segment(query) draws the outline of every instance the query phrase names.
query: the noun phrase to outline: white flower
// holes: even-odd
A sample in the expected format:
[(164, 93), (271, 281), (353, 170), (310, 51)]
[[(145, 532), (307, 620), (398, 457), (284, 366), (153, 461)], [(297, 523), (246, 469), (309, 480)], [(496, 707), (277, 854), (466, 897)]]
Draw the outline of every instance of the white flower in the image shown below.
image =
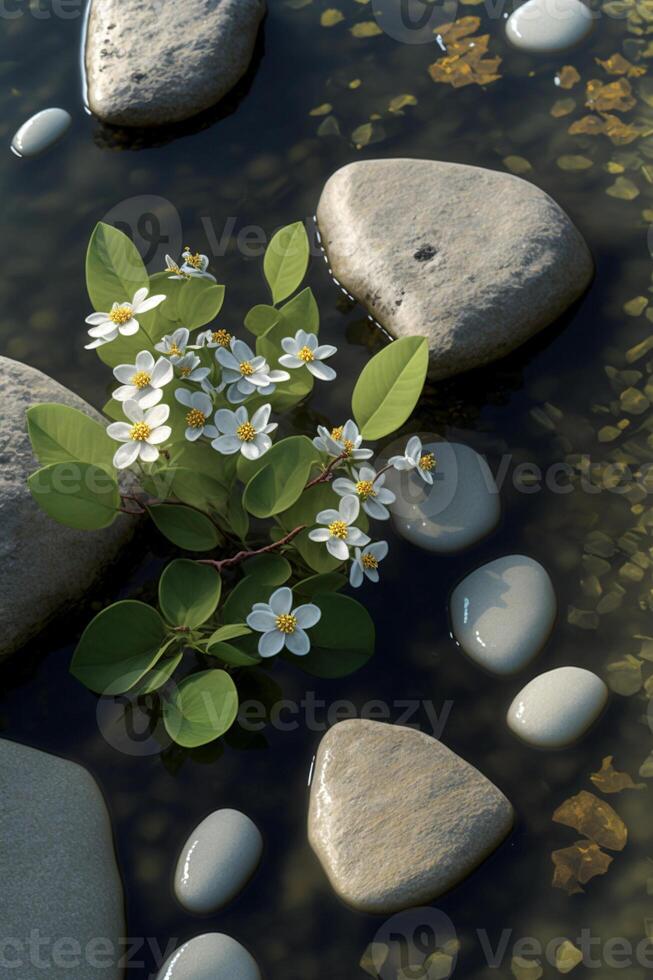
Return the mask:
[(120, 335), (129, 336), (136, 334), (139, 329), (139, 323), (137, 317), (156, 308), (166, 299), (165, 295), (159, 294), (148, 298), (149, 290), (145, 286), (135, 293), (132, 302), (114, 303), (110, 312), (97, 312), (87, 316), (85, 323), (92, 325), (88, 333), (93, 340), (85, 349), (94, 349), (114, 340)]
[(271, 370), (264, 357), (257, 355), (242, 341), (232, 337), (229, 350), (219, 346), (214, 356), (222, 368), (222, 378), (228, 387), (227, 394), (228, 401), (233, 404), (240, 404), (255, 392), (264, 396), (268, 396), (274, 393), (277, 383), (289, 380), (290, 376), (286, 371)]
[(215, 415), (215, 424), (220, 435), (212, 441), (212, 447), (222, 454), (230, 455), (240, 451), (245, 458), (252, 460), (258, 458), (270, 449), (272, 442), (268, 435), (278, 428), (276, 423), (268, 424), (272, 406), (267, 404), (260, 407), (249, 421), (247, 408), (240, 406), (234, 411), (223, 409), (218, 410)]
[(218, 437), (219, 433), (215, 426), (207, 423), (213, 410), (213, 403), (208, 394), (201, 392), (190, 393), (187, 389), (181, 388), (175, 391), (175, 398), (182, 405), (187, 408), (185, 438), (192, 442), (196, 441), (203, 435), (211, 439)]
[(355, 461), (366, 460), (372, 457), (373, 453), (371, 449), (361, 449), (362, 439), (357, 426), (352, 420), (348, 420), (345, 425), (334, 428), (330, 432), (325, 426), (318, 426), (318, 437), (313, 439), (313, 443), (318, 450), (336, 458), (343, 455), (348, 459)]
[(192, 345), (192, 349), (204, 349), (202, 348), (214, 349), (218, 347), (229, 349), (231, 344), (232, 336), (229, 332), (223, 329), (213, 330), (209, 329), (198, 334), (195, 345)]
[(165, 258), (166, 266), (166, 271), (169, 273), (168, 278), (172, 280), (186, 280), (191, 277), (182, 271), (178, 264), (174, 261), (170, 255), (166, 254)]
[(188, 329), (184, 328), (178, 328), (173, 334), (164, 336), (162, 340), (155, 345), (155, 350), (165, 355), (175, 364), (184, 356), (190, 335)]
[(211, 369), (207, 367), (200, 367), (201, 361), (197, 355), (192, 353), (188, 353), (176, 360), (175, 367), (179, 376), (185, 380), (198, 383), (204, 382), (209, 376)]
[(350, 573), (350, 585), (356, 589), (362, 585), (365, 577), (376, 583), (379, 579), (378, 565), (387, 555), (389, 550), (387, 542), (383, 541), (367, 545), (362, 549), (358, 547), (355, 550), (355, 557), (352, 562)]
[(184, 262), (179, 273), (188, 277), (208, 279), (214, 282), (216, 281), (215, 277), (208, 272), (209, 258), (205, 255), (198, 253), (193, 253), (188, 245), (182, 254)]
[(387, 520), (391, 516), (385, 505), (394, 503), (396, 499), (395, 494), (383, 486), (385, 479), (385, 473), (378, 476), (373, 468), (368, 466), (362, 466), (359, 471), (353, 470), (352, 475), (354, 479), (340, 478), (333, 480), (332, 488), (339, 496), (356, 495), (362, 503), (363, 510), (371, 517), (378, 520)]
[(315, 626), (321, 618), (321, 611), (318, 606), (309, 603), (292, 609), (293, 595), (289, 587), (278, 588), (271, 596), (268, 603), (256, 603), (246, 621), (250, 628), (263, 634), (259, 639), (258, 650), (260, 656), (264, 658), (275, 656), (285, 647), (292, 653), (298, 656), (305, 656), (310, 651), (310, 640), (305, 630)]
[(167, 441), (171, 435), (171, 428), (164, 424), (168, 419), (170, 410), (167, 405), (160, 405), (144, 410), (138, 402), (131, 400), (124, 403), (124, 411), (131, 424), (124, 422), (115, 422), (108, 426), (107, 433), (110, 437), (124, 444), (114, 453), (113, 464), (118, 469), (126, 469), (138, 459), (148, 463), (155, 462), (159, 457), (159, 445)]
[(340, 502), (339, 510), (331, 509), (324, 510), (317, 514), (316, 523), (327, 525), (323, 528), (317, 528), (309, 532), (309, 538), (314, 541), (326, 544), (327, 549), (331, 555), (341, 561), (349, 559), (349, 546), (367, 545), (371, 539), (358, 528), (351, 526), (359, 517), (360, 503), (358, 497), (350, 495), (344, 497)]
[(134, 365), (118, 365), (113, 372), (116, 379), (121, 382), (121, 386), (114, 391), (113, 398), (122, 402), (135, 399), (143, 408), (150, 408), (161, 400), (163, 393), (161, 389), (173, 379), (173, 368), (169, 361), (162, 357), (155, 362), (154, 358), (149, 351), (141, 351), (137, 356)]
[(404, 455), (391, 457), (388, 464), (399, 471), (415, 470), (427, 484), (433, 485), (433, 471), (437, 464), (433, 452), (424, 453), (422, 443), (418, 436), (413, 436), (408, 441)]
[(294, 338), (289, 337), (282, 339), (281, 345), (285, 352), (279, 359), (279, 363), (285, 367), (292, 369), (298, 369), (304, 367), (315, 377), (324, 381), (330, 381), (336, 378), (336, 371), (322, 362), (336, 353), (338, 348), (330, 345), (324, 345), (318, 346), (318, 336), (299, 329)]

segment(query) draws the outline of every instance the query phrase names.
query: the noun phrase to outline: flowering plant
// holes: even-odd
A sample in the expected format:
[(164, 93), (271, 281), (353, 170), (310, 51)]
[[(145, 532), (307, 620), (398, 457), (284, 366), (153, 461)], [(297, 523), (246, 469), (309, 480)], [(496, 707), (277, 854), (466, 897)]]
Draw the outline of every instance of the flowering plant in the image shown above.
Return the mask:
[[(66, 405), (34, 405), (27, 413), (32, 448), (42, 467), (28, 480), (35, 500), (54, 519), (73, 528), (98, 531), (119, 519), (151, 518), (158, 531), (185, 555), (167, 565), (158, 584), (158, 607), (138, 601), (121, 601), (101, 611), (85, 629), (73, 657), (70, 672), (91, 690), (106, 697), (129, 693), (159, 697), (165, 727), (175, 742), (191, 748), (222, 736), (237, 719), (239, 674), (276, 655), (298, 659), (306, 670), (319, 676), (342, 677), (367, 661), (374, 651), (375, 629), (366, 608), (340, 590), (379, 580), (379, 568), (389, 549), (372, 531), (369, 522), (387, 520), (395, 498), (383, 477), (369, 461), (374, 453), (364, 442), (384, 438), (406, 422), (421, 394), (428, 363), (427, 342), (418, 336), (395, 341), (369, 361), (357, 381), (352, 400), (352, 419), (332, 428), (321, 425), (313, 438), (299, 432), (278, 437), (288, 410), (309, 397), (315, 383), (332, 383), (337, 376), (337, 348), (319, 342), (319, 311), (310, 287), (299, 291), (309, 263), (309, 245), (304, 225), (298, 222), (280, 230), (271, 240), (263, 264), (272, 303), (255, 305), (243, 322), (253, 339), (249, 343), (216, 323), (226, 291), (208, 270), (208, 259), (186, 248), (179, 265), (168, 255), (165, 270), (150, 276), (129, 237), (101, 223), (91, 237), (86, 266), (87, 289), (95, 311), (88, 316), (89, 348), (112, 370), (117, 386), (104, 409), (107, 426)], [(413, 445), (398, 467), (420, 466)]]

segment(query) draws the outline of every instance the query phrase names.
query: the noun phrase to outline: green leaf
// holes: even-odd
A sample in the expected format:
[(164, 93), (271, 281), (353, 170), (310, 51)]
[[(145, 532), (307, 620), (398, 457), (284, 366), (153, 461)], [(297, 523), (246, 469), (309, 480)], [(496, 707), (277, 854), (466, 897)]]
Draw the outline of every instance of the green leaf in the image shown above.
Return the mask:
[(243, 652), (231, 644), (224, 642), (211, 643), (207, 646), (206, 653), (221, 660), (225, 664), (235, 667), (250, 667), (258, 664), (262, 661), (260, 657)]
[[(305, 562), (314, 572), (321, 573), (331, 572), (342, 564), (328, 553), (324, 544), (310, 540), (308, 534), (315, 526), (315, 517), (319, 511), (329, 508), (338, 509), (340, 499), (329, 484), (319, 484), (304, 491), (295, 504), (285, 512), (277, 517), (284, 530), (288, 532), (303, 524), (307, 525), (306, 529), (293, 539), (292, 543)], [(362, 527), (362, 521), (357, 524)]]
[(117, 482), (103, 469), (90, 463), (69, 462), (51, 464), (33, 473), (28, 479), (28, 485), (32, 495), (43, 511), (56, 521), (66, 526), (81, 530), (98, 530), (110, 526), (118, 515), (121, 499)]
[(208, 640), (208, 644), (218, 643), (245, 636), (252, 634), (250, 628), (243, 623), (236, 623), (219, 627)]
[(280, 229), (271, 239), (264, 258), (264, 273), (271, 290), (274, 304), (279, 303), (292, 294), (302, 282), (308, 266), (310, 247), (305, 228), (301, 221)]
[(112, 605), (97, 615), (86, 628), (74, 653), (69, 672), (88, 688), (98, 694), (113, 695), (124, 693), (134, 687), (157, 662), (167, 648), (163, 646), (166, 636), (165, 625), (157, 611), (144, 603), (128, 600)]
[(278, 310), (273, 306), (265, 304), (261, 304), (253, 307), (246, 316), (244, 322), (245, 327), (253, 334), (258, 337), (263, 335), (277, 323), (280, 315)]
[(131, 302), (136, 291), (143, 287), (149, 288), (149, 278), (139, 252), (127, 235), (107, 224), (100, 222), (95, 228), (89, 244), (86, 261), (86, 279), (88, 292), (95, 311), (110, 311), (114, 302)]
[(295, 503), (305, 489), (312, 467), (320, 461), (320, 454), (306, 436), (294, 436), (283, 440), (272, 447), (262, 458), (255, 474), (249, 481), (244, 491), (243, 502), (247, 510), (256, 517), (263, 519), (285, 511)]
[(395, 341), (375, 355), (364, 368), (355, 386), (352, 402), (354, 416), (364, 439), (375, 440), (394, 432), (409, 418), (421, 394), (428, 368), (428, 343), (425, 337), (407, 337)]
[(161, 501), (172, 497), (189, 506), (203, 510), (224, 510), (227, 503), (227, 491), (217, 480), (199, 471), (184, 467), (164, 467), (151, 474), (143, 484), (152, 495)]
[(209, 323), (217, 317), (223, 305), (225, 293), (225, 287), (206, 280), (195, 278), (186, 283), (184, 288), (178, 293), (176, 306), (178, 317), (182, 324), (191, 332)]
[(316, 595), (339, 591), (347, 584), (347, 580), (346, 576), (338, 572), (330, 572), (309, 577), (295, 584), (294, 589), (295, 594), (304, 598), (312, 598)]
[(268, 553), (252, 557), (243, 563), (243, 569), (246, 575), (252, 575), (269, 585), (277, 587), (282, 585), (289, 580), (292, 574), (291, 564), (280, 554)]
[(237, 484), (231, 490), (227, 504), (226, 521), (228, 527), (240, 540), (244, 542), (247, 536), (249, 529), (249, 517), (243, 505), (243, 494), (241, 489)]
[(278, 354), (282, 354), (281, 340), (289, 336), (294, 336), (299, 329), (303, 329), (308, 333), (319, 334), (320, 320), (319, 308), (311, 287), (307, 287), (283, 305), (277, 313), (277, 323), (271, 325), (262, 338), (269, 343), (275, 345)]
[(249, 575), (241, 579), (230, 594), (221, 610), (221, 617), (227, 623), (243, 623), (251, 611), (253, 606), (257, 602), (267, 602), (275, 587), (253, 575)]
[(234, 724), (238, 711), (238, 694), (234, 683), (229, 674), (221, 670), (208, 670), (193, 675), (182, 681), (172, 699), (164, 701), (163, 710), (164, 725), (170, 737), (178, 744), (188, 749), (207, 744), (223, 735)]
[(132, 694), (140, 696), (154, 693), (168, 682), (180, 664), (183, 658), (183, 652), (179, 652), (169, 659), (163, 660), (156, 665), (132, 690)]
[(195, 629), (211, 617), (219, 603), (222, 585), (220, 576), (215, 568), (185, 559), (179, 559), (168, 565), (164, 571), (159, 582), (159, 603), (164, 617), (173, 625)]
[(202, 552), (212, 550), (218, 545), (220, 540), (218, 532), (214, 524), (203, 514), (183, 505), (160, 504), (146, 508), (158, 529), (166, 538), (179, 547), (189, 551)]
[(26, 411), (28, 431), (34, 453), (42, 466), (58, 462), (81, 461), (112, 468), (112, 461), (116, 448), (115, 442), (108, 437), (104, 426), (77, 409), (54, 403), (46, 403), (33, 406)]
[(366, 664), (373, 655), (375, 646), (375, 626), (366, 608), (351, 598), (336, 593), (314, 596), (312, 601), (322, 610), (322, 619), (309, 631), (312, 647), (307, 656), (298, 660), (299, 666), (310, 674), (323, 678), (334, 678), (343, 677), (356, 671)]

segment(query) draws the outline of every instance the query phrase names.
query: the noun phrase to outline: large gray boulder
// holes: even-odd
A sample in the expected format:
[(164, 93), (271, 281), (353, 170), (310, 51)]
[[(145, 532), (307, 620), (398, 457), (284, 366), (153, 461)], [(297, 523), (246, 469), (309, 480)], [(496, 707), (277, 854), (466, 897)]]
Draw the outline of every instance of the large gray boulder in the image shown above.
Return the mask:
[(89, 772), (74, 763), (12, 742), (0, 740), (0, 874), (0, 945), (7, 970), (0, 974), (18, 980), (32, 980), (44, 974), (51, 980), (118, 980), (123, 975), (118, 963), (124, 954), (124, 915), (122, 887), (116, 864), (110, 822), (102, 795)]
[(327, 181), (316, 212), (323, 243), (335, 277), (393, 336), (422, 335), (429, 339), (432, 378), (444, 378), (490, 362), (510, 352), (560, 316), (585, 290), (593, 274), (593, 262), (583, 238), (560, 207), (539, 188), (515, 176), (463, 165), (421, 160), (399, 159), (355, 162), (340, 169)]
[(266, 9), (265, 0), (91, 0), (85, 51), (87, 99), (90, 110), (105, 123), (136, 127), (150, 127), (182, 121), (212, 106), (230, 91), (247, 71), (252, 57), (260, 24)]
[(339, 897), (356, 909), (372, 913), (387, 913), (432, 901), (468, 875), (501, 843), (513, 825), (513, 810), (508, 800), (487, 778), (437, 740), (412, 729), (364, 720), (351, 720), (335, 725), (323, 738), (318, 751), (311, 788), (309, 815), (309, 840)]
[(0, 621), (3, 627), (0, 642), (0, 659), (18, 650), (69, 604), (87, 594), (92, 585), (116, 558), (132, 534), (136, 523), (133, 518), (120, 518), (110, 527), (100, 532), (81, 532), (59, 525), (45, 514), (33, 500), (27, 485), (27, 478), (39, 465), (33, 454), (26, 428), (26, 410), (32, 405), (45, 402), (57, 402), (79, 409), (97, 420), (101, 417), (85, 401), (38, 370), (4, 357), (0, 357), (0, 527)]

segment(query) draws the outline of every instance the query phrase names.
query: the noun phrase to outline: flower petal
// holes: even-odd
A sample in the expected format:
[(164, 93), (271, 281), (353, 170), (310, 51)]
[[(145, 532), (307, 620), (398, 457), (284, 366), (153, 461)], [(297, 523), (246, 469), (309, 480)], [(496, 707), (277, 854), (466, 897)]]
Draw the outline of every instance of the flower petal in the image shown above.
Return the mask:
[(327, 549), (331, 555), (341, 561), (346, 561), (349, 557), (349, 549), (346, 542), (340, 539), (330, 537), (326, 545)]
[(310, 373), (319, 380), (326, 381), (326, 382), (334, 380), (337, 375), (335, 370), (329, 366), (319, 361), (314, 361), (306, 365)]
[(140, 447), (138, 442), (130, 440), (130, 441), (120, 446), (114, 455), (113, 460), (114, 466), (118, 469), (123, 469), (129, 467), (139, 456)]
[(107, 433), (111, 438), (122, 442), (130, 440), (131, 426), (124, 422), (113, 422), (107, 428)]
[(310, 531), (308, 536), (310, 540), (320, 543), (323, 543), (329, 540), (330, 534), (327, 528), (317, 528)]
[(213, 440), (211, 444), (213, 449), (223, 454), (230, 455), (239, 452), (241, 447), (241, 443), (235, 436), (229, 435), (223, 435), (218, 438)]
[(283, 649), (285, 641), (285, 635), (276, 629), (262, 635), (259, 641), (258, 648), (259, 655), (263, 658), (273, 657)]
[(293, 633), (286, 635), (285, 642), (286, 648), (293, 654), (297, 656), (304, 656), (309, 653), (311, 644), (308, 636), (303, 629), (296, 629)]
[(358, 497), (352, 494), (342, 498), (339, 509), (339, 514), (342, 520), (348, 524), (352, 524), (358, 517), (360, 510), (360, 501)]
[(293, 598), (291, 589), (287, 587), (281, 587), (274, 592), (270, 597), (269, 604), (272, 611), (276, 616), (289, 613), (291, 609)]
[(276, 618), (273, 613), (266, 609), (266, 611), (253, 610), (247, 617), (246, 623), (250, 628), (259, 632), (269, 632), (276, 629)]
[(302, 629), (308, 629), (316, 625), (321, 619), (322, 613), (319, 607), (314, 604), (310, 603), (299, 606), (293, 612), (297, 620), (297, 625)]
[(364, 579), (364, 575), (362, 567), (359, 561), (353, 561), (350, 572), (350, 585), (354, 588), (359, 588), (363, 583)]

